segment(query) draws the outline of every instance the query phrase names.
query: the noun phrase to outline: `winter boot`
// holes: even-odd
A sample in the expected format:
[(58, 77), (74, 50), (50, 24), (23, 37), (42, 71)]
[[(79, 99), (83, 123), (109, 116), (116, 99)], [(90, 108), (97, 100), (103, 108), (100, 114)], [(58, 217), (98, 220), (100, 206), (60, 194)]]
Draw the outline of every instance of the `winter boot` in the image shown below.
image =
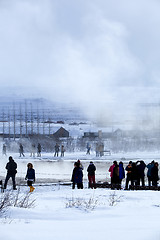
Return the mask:
[(32, 186), (30, 186), (30, 192), (33, 192), (35, 188)]

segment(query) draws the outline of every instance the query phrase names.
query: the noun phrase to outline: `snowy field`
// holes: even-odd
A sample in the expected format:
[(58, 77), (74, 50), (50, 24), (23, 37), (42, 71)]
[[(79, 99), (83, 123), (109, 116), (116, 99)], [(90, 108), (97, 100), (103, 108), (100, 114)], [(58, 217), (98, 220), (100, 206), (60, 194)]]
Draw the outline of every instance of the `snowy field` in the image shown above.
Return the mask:
[[(54, 240), (70, 240), (77, 239), (75, 240), (87, 239), (98, 240), (96, 239), (105, 240), (127, 239), (134, 240), (159, 240), (160, 238), (159, 218), (160, 214), (160, 193), (156, 191), (117, 191), (102, 189), (98, 189), (94, 190), (85, 188), (81, 190), (76, 189), (72, 190), (70, 186), (49, 186), (47, 187), (37, 186), (35, 190), (31, 195), (30, 199), (36, 199), (35, 207), (27, 209), (15, 207), (10, 207), (6, 213), (5, 218), (1, 217), (0, 231), (1, 239), (4, 240), (26, 240), (30, 239), (43, 240)], [(22, 194), (28, 191), (28, 186), (25, 187), (21, 187), (21, 194)]]
[[(36, 173), (35, 191), (30, 195), (30, 201), (35, 200), (35, 205), (31, 208), (9, 207), (8, 211), (0, 219), (0, 233), (2, 240), (26, 240), (30, 239), (43, 240), (65, 240), (79, 240), (83, 239), (102, 240), (120, 240), (126, 238), (132, 240), (160, 240), (159, 218), (160, 214), (160, 192), (156, 191), (133, 191), (101, 189), (87, 189), (87, 173), (86, 169), (90, 161), (93, 160), (97, 168), (96, 175), (96, 180), (109, 180), (109, 174), (108, 169), (114, 159), (118, 161), (123, 157), (124, 164), (127, 164), (129, 160), (143, 159), (147, 163), (154, 159), (159, 162), (159, 152), (155, 153), (142, 153), (114, 154), (100, 158), (96, 158), (94, 153), (88, 156), (84, 153), (77, 153), (67, 154), (63, 159), (59, 158), (54, 158), (52, 154), (43, 153), (42, 158), (30, 158), (28, 153), (25, 158), (19, 158), (18, 154), (11, 153), (6, 157), (1, 157), (0, 168), (1, 179), (4, 179), (6, 173), (5, 166), (8, 160), (8, 156), (12, 155), (18, 165), (17, 182), (20, 186), (20, 196), (29, 192), (29, 188), (26, 185), (24, 178), (26, 171), (26, 166), (28, 162), (33, 162)], [(72, 190), (71, 186), (66, 186), (55, 184), (59, 181), (70, 181), (73, 167), (73, 163), (79, 158), (84, 166), (84, 189), (79, 189)], [(11, 188), (11, 182), (9, 182), (6, 192), (10, 192)], [(18, 191), (14, 191), (12, 194), (16, 195)], [(39, 184), (43, 182), (46, 186)], [(2, 198), (4, 193), (0, 193)]]

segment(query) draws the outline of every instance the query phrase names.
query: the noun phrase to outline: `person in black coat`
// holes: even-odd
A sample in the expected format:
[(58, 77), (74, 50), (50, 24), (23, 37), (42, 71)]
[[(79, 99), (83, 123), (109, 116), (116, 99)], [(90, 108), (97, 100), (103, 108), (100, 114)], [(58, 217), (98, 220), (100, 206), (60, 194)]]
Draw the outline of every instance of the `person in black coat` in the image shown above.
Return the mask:
[(132, 171), (132, 162), (131, 160), (125, 169), (127, 171), (127, 175), (125, 188), (127, 191), (129, 183), (131, 181), (132, 173), (131, 175)]
[(151, 186), (152, 178), (151, 174), (151, 170), (154, 166), (154, 162), (155, 164), (154, 160), (146, 166), (148, 170), (147, 172), (148, 184), (149, 188)]
[(87, 169), (88, 174), (89, 186), (87, 187), (92, 188), (96, 188), (95, 179), (95, 174), (96, 168), (92, 161), (91, 161)]
[(146, 165), (142, 159), (141, 161), (137, 161), (136, 164), (138, 172), (138, 178), (137, 185), (140, 185), (140, 180), (142, 182), (142, 186), (145, 186), (145, 180), (144, 182), (145, 173), (144, 173)]
[(35, 182), (35, 169), (34, 171), (32, 163), (28, 163), (27, 166), (28, 167), (27, 172), (25, 179), (26, 181), (27, 179), (27, 184), (30, 188), (30, 192), (33, 192), (35, 188), (32, 186), (33, 182)]
[(19, 146), (19, 150), (20, 156), (21, 158), (21, 154), (24, 158), (25, 157), (24, 152), (23, 145), (21, 143)]
[(9, 161), (6, 166), (7, 172), (7, 173), (4, 185), (4, 189), (6, 189), (8, 181), (10, 178), (11, 176), (13, 185), (13, 190), (16, 190), (16, 185), (15, 178), (17, 171), (17, 164), (13, 159), (11, 155), (9, 158)]
[(119, 165), (117, 163), (116, 161), (115, 166), (113, 170), (113, 184), (119, 184)]
[(157, 188), (157, 183), (159, 179), (158, 172), (158, 164), (159, 163), (155, 162), (153, 168), (151, 170), (151, 176), (152, 182), (152, 186), (156, 186)]
[(37, 150), (37, 157), (41, 157), (41, 150), (42, 148), (40, 143), (38, 143)]
[(57, 158), (60, 150), (60, 145), (59, 147), (58, 143), (56, 143), (55, 148), (55, 152), (54, 156), (55, 158), (57, 155)]
[(139, 177), (138, 170), (136, 165), (137, 164), (133, 162), (132, 164), (131, 173), (131, 185), (133, 186), (137, 186)]
[(74, 164), (74, 168), (72, 174), (72, 178), (71, 180), (73, 184), (72, 185), (72, 189), (75, 189), (75, 184), (77, 184), (77, 188), (79, 189), (83, 189), (83, 172), (81, 168), (80, 167), (78, 162), (75, 162)]

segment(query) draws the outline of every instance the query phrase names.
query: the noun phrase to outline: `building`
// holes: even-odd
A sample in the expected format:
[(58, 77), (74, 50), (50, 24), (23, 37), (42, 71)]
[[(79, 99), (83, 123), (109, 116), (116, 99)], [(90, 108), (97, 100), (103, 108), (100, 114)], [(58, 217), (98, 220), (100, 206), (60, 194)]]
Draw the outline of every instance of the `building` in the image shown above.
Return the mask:
[(69, 132), (65, 129), (62, 127), (56, 131), (53, 135), (55, 138), (65, 138), (63, 137), (68, 138), (69, 136)]

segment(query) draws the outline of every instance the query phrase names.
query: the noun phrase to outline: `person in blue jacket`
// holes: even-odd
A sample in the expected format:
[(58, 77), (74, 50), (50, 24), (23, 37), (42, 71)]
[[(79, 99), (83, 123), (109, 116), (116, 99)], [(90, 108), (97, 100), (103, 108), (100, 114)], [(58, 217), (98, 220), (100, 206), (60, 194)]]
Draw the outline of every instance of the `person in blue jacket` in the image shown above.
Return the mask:
[(123, 165), (123, 164), (122, 160), (120, 163), (119, 161), (119, 183), (121, 184), (122, 181), (125, 177), (125, 173)]
[(151, 172), (152, 186), (153, 186), (157, 187), (159, 178), (158, 173), (158, 162), (155, 162), (153, 168), (152, 167)]
[(78, 162), (75, 162), (74, 164), (74, 168), (72, 174), (72, 178), (71, 180), (73, 184), (72, 187), (72, 189), (75, 189), (75, 185), (77, 184), (77, 188), (79, 189), (83, 189), (83, 172)]
[(35, 169), (34, 171), (32, 163), (28, 163), (27, 166), (28, 167), (27, 172), (25, 179), (26, 181), (27, 179), (27, 184), (30, 188), (30, 192), (33, 192), (35, 188), (31, 185), (35, 182)]
[(148, 170), (147, 172), (148, 184), (149, 188), (151, 186), (152, 178), (151, 173), (153, 166), (154, 168), (154, 162), (155, 164), (154, 160), (146, 166)]

